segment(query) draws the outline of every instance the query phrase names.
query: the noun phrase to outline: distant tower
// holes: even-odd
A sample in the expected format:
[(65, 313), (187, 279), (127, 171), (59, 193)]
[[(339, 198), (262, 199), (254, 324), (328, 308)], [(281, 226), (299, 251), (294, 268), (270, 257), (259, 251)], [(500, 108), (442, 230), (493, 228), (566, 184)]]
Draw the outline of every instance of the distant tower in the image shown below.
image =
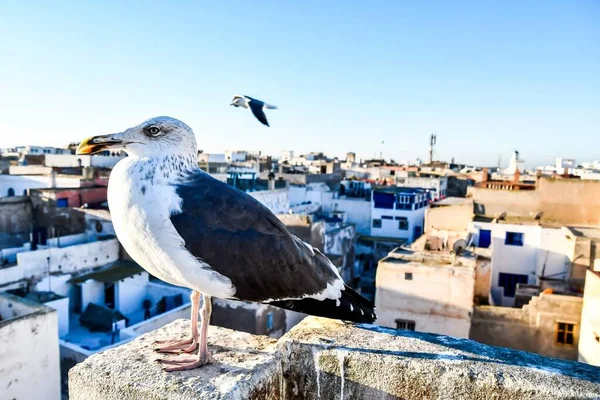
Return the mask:
[(354, 164), (356, 160), (356, 154), (353, 152), (348, 152), (346, 155), (346, 162), (349, 163)]
[(433, 161), (433, 157), (434, 147), (436, 143), (436, 134), (431, 134), (430, 138), (429, 157), (429, 163), (431, 164)]

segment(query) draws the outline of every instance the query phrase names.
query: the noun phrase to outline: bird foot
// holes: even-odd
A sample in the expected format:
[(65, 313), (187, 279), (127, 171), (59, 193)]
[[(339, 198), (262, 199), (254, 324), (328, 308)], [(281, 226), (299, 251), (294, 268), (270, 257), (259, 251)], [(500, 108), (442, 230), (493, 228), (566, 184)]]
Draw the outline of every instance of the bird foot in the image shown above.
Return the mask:
[(195, 369), (205, 365), (211, 363), (215, 362), (214, 358), (207, 352), (201, 353), (197, 356), (183, 356), (172, 359), (158, 359), (156, 360), (162, 367), (165, 372), (171, 372)]
[(194, 338), (191, 338), (183, 340), (171, 340), (157, 341), (153, 343), (158, 346), (153, 350), (160, 353), (190, 353), (194, 351), (198, 346), (198, 341)]

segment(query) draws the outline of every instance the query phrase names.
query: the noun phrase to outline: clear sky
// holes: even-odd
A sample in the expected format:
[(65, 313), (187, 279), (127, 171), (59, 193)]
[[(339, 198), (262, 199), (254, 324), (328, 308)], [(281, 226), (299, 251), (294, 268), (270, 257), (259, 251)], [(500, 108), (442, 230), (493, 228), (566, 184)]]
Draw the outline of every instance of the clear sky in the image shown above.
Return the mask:
[[(0, 2), (0, 147), (21, 144), (62, 145), (95, 134), (119, 131), (156, 115), (169, 115), (183, 120), (195, 130), (200, 148), (216, 153), (229, 149), (261, 150), (278, 156), (284, 148), (298, 152), (323, 151), (332, 156), (355, 150), (363, 159), (380, 153), (397, 160), (426, 159), (429, 133), (436, 132), (438, 140), (436, 158), (473, 163), (496, 165), (500, 154), (504, 165), (515, 148), (530, 165), (553, 162), (555, 156), (574, 157), (581, 162), (600, 158), (600, 1), (528, 0), (502, 1), (228, 1), (218, 2), (81, 1), (77, 2)], [(268, 113), (272, 128), (262, 127), (248, 111), (228, 106), (234, 93), (248, 94), (281, 107)]]

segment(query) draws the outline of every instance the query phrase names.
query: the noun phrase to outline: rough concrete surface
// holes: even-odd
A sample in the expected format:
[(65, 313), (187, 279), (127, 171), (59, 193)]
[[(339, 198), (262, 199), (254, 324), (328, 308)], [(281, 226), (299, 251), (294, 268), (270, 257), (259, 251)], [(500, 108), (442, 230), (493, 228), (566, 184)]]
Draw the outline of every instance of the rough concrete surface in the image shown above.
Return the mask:
[(92, 356), (72, 369), (69, 374), (69, 396), (71, 400), (179, 399), (277, 399), (278, 387), (273, 386), (273, 379), (279, 375), (276, 371), (279, 363), (274, 362), (275, 340), (265, 336), (256, 336), (213, 326), (209, 327), (209, 349), (217, 362), (195, 370), (172, 373), (163, 372), (160, 365), (153, 360), (164, 356), (153, 351), (153, 342), (157, 340), (187, 338), (190, 334), (189, 320), (178, 320), (162, 328), (144, 335), (129, 343)]
[(547, 358), (535, 354), (490, 346), (468, 340), (439, 335), (397, 330), (370, 325), (353, 325), (321, 318), (309, 317), (276, 342), (269, 338), (213, 327), (209, 329), (209, 343), (217, 363), (192, 371), (165, 374), (153, 360), (159, 356), (152, 352), (152, 342), (158, 339), (184, 337), (189, 334), (189, 322), (180, 320), (117, 348), (92, 356), (71, 370), (69, 384), (71, 399), (109, 400), (118, 399), (393, 399), (600, 399), (600, 368), (576, 362)]
[(326, 399), (551, 399), (600, 399), (600, 369), (585, 364), (543, 357), (535, 354), (485, 345), (473, 341), (440, 335), (390, 329), (372, 325), (356, 326), (322, 318), (308, 318), (280, 339), (279, 346), (284, 361), (283, 374), (286, 378), (283, 391), (285, 399), (321, 398)]

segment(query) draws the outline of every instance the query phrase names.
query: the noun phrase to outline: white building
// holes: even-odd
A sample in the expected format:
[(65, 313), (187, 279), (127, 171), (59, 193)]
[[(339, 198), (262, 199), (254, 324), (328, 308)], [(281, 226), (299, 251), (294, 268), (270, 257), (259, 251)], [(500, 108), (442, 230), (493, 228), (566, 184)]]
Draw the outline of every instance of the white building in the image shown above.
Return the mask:
[(290, 150), (283, 150), (281, 154), (280, 162), (288, 162), (288, 163), (292, 161), (294, 157), (294, 151)]
[(51, 308), (15, 296), (0, 292), (0, 372), (0, 398), (5, 399), (32, 399), (36, 398), (52, 400), (57, 400), (61, 399), (59, 349), (58, 336), (58, 322), (57, 313)]
[(495, 305), (509, 307), (514, 305), (516, 285), (520, 283), (537, 285), (541, 285), (540, 277), (551, 278), (563, 282), (568, 278), (570, 262), (569, 255), (573, 253), (574, 240), (570, 239), (566, 228), (556, 228), (533, 225), (486, 222), (474, 222), (470, 226), (474, 244), (479, 247), (492, 249), (491, 301)]
[(4, 197), (19, 196), (26, 195), (26, 191), (29, 189), (54, 188), (77, 188), (81, 186), (81, 177), (77, 176), (70, 176), (62, 175), (58, 176), (54, 175), (45, 175), (41, 176), (37, 175), (27, 175), (23, 176), (19, 175), (0, 175), (0, 197)]
[(514, 152), (510, 160), (509, 159), (509, 164), (508, 168), (507, 168), (502, 171), (502, 175), (503, 174), (511, 176), (514, 175), (517, 170), (522, 173), (525, 171), (525, 161), (519, 158), (519, 153), (518, 151), (514, 151)]
[(392, 188), (376, 189), (372, 191), (371, 208), (371, 236), (398, 238), (406, 239), (406, 243), (411, 243), (423, 234), (425, 210), (428, 208), (428, 196), (426, 190), (414, 188), (408, 188), (394, 187)]
[(246, 151), (231, 151), (231, 150), (225, 152), (225, 158), (226, 162), (231, 163), (238, 162), (242, 162), (246, 161), (248, 156), (248, 152)]
[(421, 188), (427, 190), (429, 200), (436, 201), (445, 198), (447, 195), (448, 178), (444, 176), (436, 177), (412, 176), (400, 177), (402, 176), (396, 176), (396, 186), (403, 187)]
[(86, 167), (109, 168), (113, 168), (118, 162), (126, 157), (122, 152), (115, 152), (107, 155), (100, 154), (98, 155), (80, 155), (64, 154), (46, 155), (45, 160), (45, 166), (50, 167)]
[(19, 146), (15, 148), (16, 152), (22, 155), (43, 155), (64, 154), (71, 154), (71, 149), (58, 148), (54, 147), (34, 146), (28, 145), (26, 146)]

